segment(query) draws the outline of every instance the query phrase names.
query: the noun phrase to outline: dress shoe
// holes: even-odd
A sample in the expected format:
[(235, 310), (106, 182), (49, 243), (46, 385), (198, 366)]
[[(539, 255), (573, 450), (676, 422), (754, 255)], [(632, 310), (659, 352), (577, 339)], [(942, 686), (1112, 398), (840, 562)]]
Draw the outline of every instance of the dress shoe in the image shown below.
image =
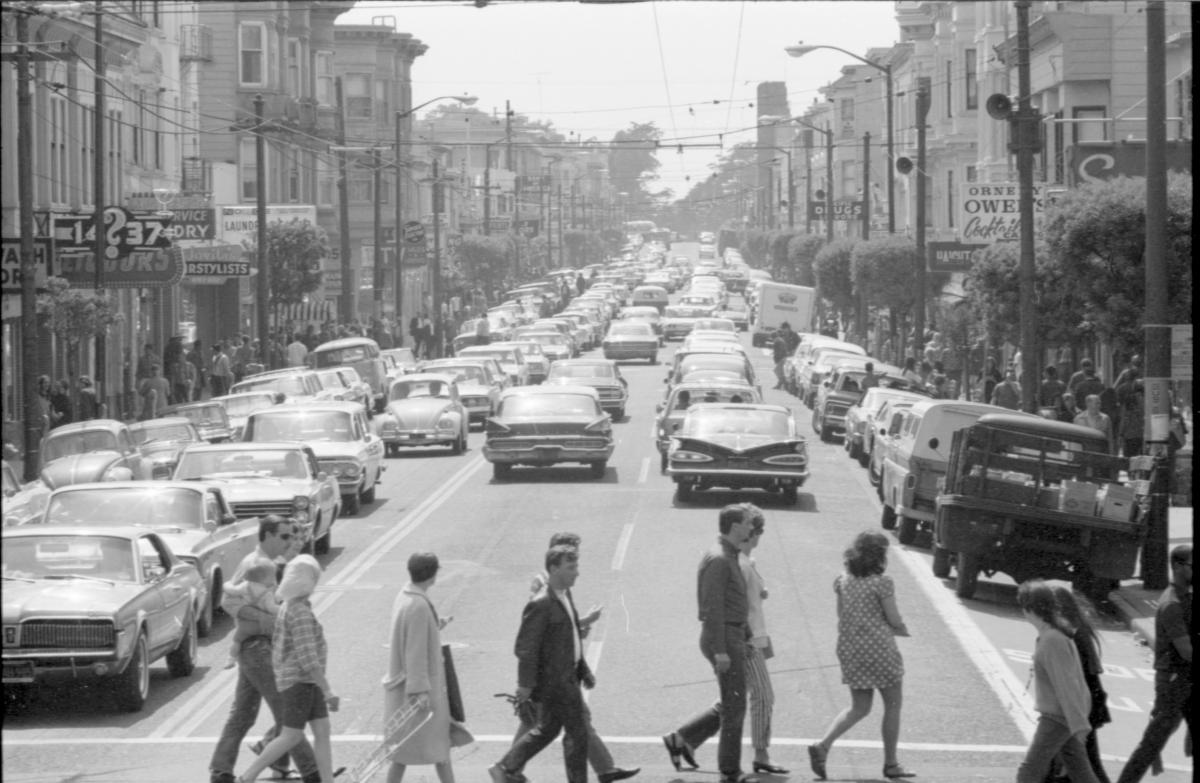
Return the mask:
[(600, 783), (610, 783), (613, 781), (623, 780), (635, 776), (640, 772), (640, 768), (625, 769), (619, 767), (615, 767), (605, 772), (598, 773), (597, 777)]
[(231, 772), (218, 772), (214, 771), (210, 773), (210, 783), (236, 783), (237, 777)]
[(789, 773), (789, 770), (767, 762), (761, 762), (755, 761), (753, 764), (753, 771), (757, 773), (763, 773), (777, 775), (784, 775)]
[(488, 768), (488, 772), (493, 783), (526, 783), (527, 779), (522, 773), (511, 773), (504, 769), (499, 762)]

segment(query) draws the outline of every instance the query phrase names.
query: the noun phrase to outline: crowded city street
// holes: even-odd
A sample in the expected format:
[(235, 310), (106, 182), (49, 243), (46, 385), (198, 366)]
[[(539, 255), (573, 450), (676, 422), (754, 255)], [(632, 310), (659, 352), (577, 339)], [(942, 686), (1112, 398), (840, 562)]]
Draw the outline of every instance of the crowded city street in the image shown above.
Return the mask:
[[(579, 609), (599, 604), (602, 616), (586, 640), (586, 657), (598, 683), (588, 694), (594, 724), (620, 767), (642, 767), (638, 781), (703, 781), (713, 779), (715, 742), (696, 751), (699, 771), (675, 772), (659, 738), (716, 696), (711, 670), (697, 650), (695, 567), (700, 555), (716, 539), (718, 510), (727, 503), (749, 500), (762, 506), (767, 526), (755, 559), (770, 592), (765, 612), (775, 654), (769, 665), (775, 694), (771, 759), (795, 779), (811, 779), (805, 750), (847, 700), (834, 650), (837, 624), (833, 580), (842, 570), (843, 551), (860, 531), (878, 529), (880, 505), (863, 469), (848, 459), (840, 444), (821, 443), (808, 426), (802, 403), (784, 391), (764, 388), (766, 402), (793, 408), (808, 442), (811, 474), (794, 507), (767, 493), (711, 490), (690, 503), (677, 503), (670, 478), (659, 474), (652, 424), (675, 343), (665, 344), (656, 363), (622, 362), (630, 393), (626, 417), (614, 422), (615, 450), (602, 479), (595, 480), (579, 465), (516, 469), (507, 481), (495, 482), (481, 453), (482, 434), (472, 430), (465, 453), (452, 456), (443, 447), (409, 449), (388, 460), (375, 502), (336, 521), (331, 552), (318, 558), (326, 571), (312, 601), (328, 640), (328, 677), (342, 704), (332, 716), (334, 766), (350, 766), (380, 742), (383, 675), (387, 667), (389, 607), (408, 579), (404, 565), (412, 552), (434, 552), (442, 565), (430, 597), (448, 623), (441, 637), (452, 649), (474, 743), (452, 752), (458, 780), (481, 781), (512, 740), (517, 725), (510, 703), (495, 695), (515, 692), (513, 645), (523, 606), (551, 535), (568, 530), (581, 536), (579, 579), (573, 590)], [(1028, 678), (1035, 634), (1015, 604), (1016, 585), (1001, 576), (982, 584), (974, 601), (958, 600), (949, 581), (931, 576), (927, 541), (903, 547), (893, 539), (888, 568), (911, 637), (899, 640), (905, 668), (900, 750), (903, 763), (929, 781), (1010, 781), (1033, 726)], [(22, 713), (7, 713), (3, 732), (5, 780), (26, 783), (73, 780), (151, 783), (198, 778), (216, 741), (233, 695), (234, 671), (224, 668), (233, 623), (220, 616), (213, 634), (201, 643), (194, 675), (170, 680), (164, 666), (153, 666), (151, 698), (140, 714), (114, 714), (104, 690), (78, 687), (44, 693)], [(1118, 770), (1141, 736), (1153, 699), (1152, 656), (1116, 615), (1106, 615), (1099, 625), (1113, 722), (1100, 733), (1100, 746), (1110, 770)], [(828, 762), (832, 780), (879, 780), (880, 748), (875, 717), (869, 717), (840, 743)], [(531, 781), (562, 780), (561, 757), (553, 746), (525, 768)], [(1166, 782), (1190, 779), (1190, 763), (1176, 741), (1164, 756)], [(769, 386), (770, 350), (749, 349), (760, 380)], [(411, 780), (435, 780), (432, 768), (416, 768)], [(265, 708), (250, 739), (270, 726)], [(695, 257), (696, 244), (679, 243), (674, 250)]]

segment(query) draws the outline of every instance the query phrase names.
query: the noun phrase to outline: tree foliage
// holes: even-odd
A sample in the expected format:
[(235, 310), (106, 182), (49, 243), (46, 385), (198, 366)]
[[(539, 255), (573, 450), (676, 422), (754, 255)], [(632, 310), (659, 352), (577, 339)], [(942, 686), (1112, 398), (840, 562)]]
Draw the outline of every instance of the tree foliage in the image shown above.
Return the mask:
[(464, 283), (467, 287), (481, 287), (486, 291), (492, 291), (502, 279), (505, 272), (510, 266), (510, 244), (507, 238), (478, 235), (464, 235), (456, 251), (457, 264), (461, 270)]
[[(1145, 299), (1145, 219), (1146, 181), (1142, 178), (1120, 178), (1100, 183), (1089, 183), (1067, 193), (1049, 210), (1043, 225), (1043, 235), (1049, 250), (1061, 266), (1061, 281), (1076, 294), (1079, 319), (1086, 329), (1093, 329), (1098, 337), (1112, 342), (1120, 349), (1140, 345)], [(1151, 315), (1158, 323), (1191, 323), (1192, 177), (1186, 173), (1170, 173), (1168, 183), (1166, 258), (1169, 293), (1168, 312)]]
[(791, 270), (792, 277), (796, 284), (812, 287), (816, 286), (815, 263), (816, 256), (826, 241), (817, 234), (792, 234), (789, 240), (787, 249), (788, 265)]
[(567, 265), (576, 268), (592, 263), (597, 263), (603, 260), (605, 249), (605, 243), (601, 236), (599, 231), (576, 229), (564, 230), (563, 239), (567, 252)]
[[(1018, 243), (1004, 242), (994, 244), (976, 253), (964, 285), (971, 308), (982, 321), (992, 342), (1020, 344), (1020, 249)], [(1044, 244), (1038, 243), (1035, 250), (1034, 298), (1036, 314), (1036, 336), (1039, 341), (1077, 343), (1084, 334), (1078, 293), (1065, 279), (1061, 265)]]
[[(271, 271), (270, 286), (270, 305), (275, 306), (301, 303), (306, 295), (318, 289), (322, 281), (322, 261), (330, 255), (328, 238), (324, 230), (318, 226), (298, 220), (286, 221), (276, 221), (267, 225), (267, 261)], [(247, 251), (253, 255), (257, 253), (256, 236), (247, 241)]]
[(851, 261), (855, 245), (859, 242), (853, 239), (836, 239), (823, 247), (817, 254), (815, 260), (816, 277), (821, 297), (831, 303), (836, 311), (843, 313), (851, 312), (855, 306), (853, 283), (851, 275)]
[(657, 172), (660, 166), (655, 151), (662, 134), (653, 122), (645, 123), (632, 123), (629, 128), (619, 131), (614, 135), (608, 162), (610, 180), (616, 191), (628, 193), (636, 202), (650, 200), (653, 196), (648, 184), (657, 178)]
[(91, 291), (72, 289), (66, 279), (59, 277), (48, 277), (46, 285), (46, 293), (39, 294), (37, 301), (37, 312), (46, 316), (48, 329), (71, 345), (76, 345), (90, 337), (102, 336), (108, 327), (121, 321), (122, 317), (114, 300), (106, 293), (97, 294)]
[(914, 272), (917, 256), (916, 244), (908, 237), (895, 235), (861, 241), (854, 245), (851, 255), (850, 274), (855, 293), (864, 292), (868, 305), (888, 309), (895, 315), (906, 316), (910, 313), (917, 298)]

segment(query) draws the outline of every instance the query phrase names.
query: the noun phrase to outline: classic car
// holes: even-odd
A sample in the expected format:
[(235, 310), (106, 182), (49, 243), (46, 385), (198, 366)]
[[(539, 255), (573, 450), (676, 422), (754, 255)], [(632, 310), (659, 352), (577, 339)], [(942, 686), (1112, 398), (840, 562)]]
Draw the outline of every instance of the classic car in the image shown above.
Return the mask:
[(308, 445), (291, 442), (271, 443), (232, 443), (196, 445), (184, 449), (172, 481), (198, 481), (219, 486), (237, 518), (242, 519), (275, 514), (295, 519), (300, 523), (306, 551), (322, 554), (328, 553), (332, 539), (332, 528), (341, 510), (341, 498), (337, 480), (320, 469), (315, 453)]
[(494, 343), (486, 346), (474, 346), (461, 349), (456, 352), (457, 358), (491, 358), (497, 361), (506, 374), (510, 386), (522, 386), (530, 384), (530, 375), (522, 352), (514, 346)]
[(232, 577), (242, 559), (257, 547), (257, 518), (237, 519), (219, 488), (198, 482), (148, 482), (109, 482), (75, 485), (54, 491), (43, 514), (30, 524), (73, 525), (82, 528), (105, 528), (131, 526), (153, 530), (168, 546), (177, 558), (196, 567), (204, 579), (205, 597), (195, 613), (198, 635), (206, 638), (211, 631), (214, 615), (220, 604), (224, 581)]
[(301, 368), (289, 368), (250, 375), (234, 385), (230, 391), (234, 394), (253, 391), (270, 391), (283, 393), (285, 403), (293, 403), (316, 399), (322, 390), (322, 386), (315, 372)]
[(536, 387), (508, 389), (502, 396), (496, 414), (487, 421), (483, 455), (493, 466), (493, 475), (496, 480), (508, 478), (514, 465), (547, 466), (567, 462), (588, 464), (593, 478), (603, 478), (614, 447), (611, 419), (602, 409), (597, 391), (587, 386), (543, 385)]
[(306, 359), (308, 366), (314, 369), (337, 367), (347, 367), (355, 369), (360, 378), (370, 386), (373, 405), (375, 412), (381, 411), (385, 400), (388, 380), (386, 364), (382, 357), (378, 343), (369, 337), (352, 336), (333, 340), (320, 344), (310, 351)]
[(845, 434), (844, 446), (851, 459), (855, 459), (864, 467), (868, 466), (875, 433), (880, 426), (878, 417), (881, 411), (889, 401), (906, 401), (910, 403), (923, 399), (928, 399), (927, 395), (908, 390), (880, 387), (875, 387), (866, 391), (859, 401), (846, 410), (844, 425)]
[(181, 450), (189, 444), (205, 442), (199, 432), (189, 419), (180, 415), (137, 422), (129, 425), (130, 433), (151, 467), (151, 479), (167, 479), (172, 475)]
[(755, 387), (759, 386), (751, 362), (741, 345), (719, 345), (709, 344), (695, 351), (677, 351), (672, 358), (673, 365), (666, 378), (668, 389), (685, 380), (740, 379)]
[(910, 388), (911, 384), (902, 377), (902, 368), (871, 360), (864, 361), (862, 357), (849, 356), (831, 365), (828, 377), (821, 382), (812, 411), (812, 426), (823, 442), (831, 442), (836, 434), (844, 434), (846, 412), (853, 405), (863, 396), (861, 384), (866, 375), (866, 364), (871, 363), (879, 387), (903, 390)]
[(650, 306), (633, 306), (622, 308), (618, 316), (619, 320), (626, 321), (642, 321), (650, 324), (655, 334), (659, 336), (661, 345), (662, 339), (662, 328), (663, 317), (658, 308)]
[(693, 331), (721, 331), (729, 333), (734, 333), (738, 330), (733, 320), (724, 317), (714, 316), (715, 317), (697, 319), (693, 326)]
[(744, 332), (749, 330), (749, 313), (744, 305), (726, 304), (723, 308), (719, 308), (716, 313), (716, 318), (723, 320), (727, 320), (733, 323), (738, 331)]
[(272, 407), (284, 401), (286, 395), (276, 391), (266, 390), (237, 393), (212, 398), (213, 402), (218, 402), (226, 409), (232, 434), (230, 439), (235, 441), (241, 439), (247, 417), (255, 411)]
[(844, 352), (859, 355), (865, 355), (866, 351), (859, 346), (842, 341), (838, 338), (810, 332), (804, 332), (799, 335), (800, 340), (792, 355), (785, 358), (784, 363), (784, 387), (789, 393), (799, 396), (800, 392), (801, 377), (805, 368), (810, 362), (813, 353), (817, 348), (832, 345), (848, 346)]
[(4, 529), (0, 553), (0, 572), (4, 576), (3, 629), (3, 685), (6, 692), (23, 696), (34, 685), (104, 680), (112, 683), (117, 707), (133, 713), (142, 709), (150, 693), (150, 664), (165, 656), (171, 676), (186, 677), (194, 671), (197, 647), (196, 618), (206, 599), (203, 581), (195, 566), (175, 557), (165, 542), (153, 531), (130, 527), (97, 529), (84, 527), (39, 525)]
[(253, 413), (248, 418), (243, 437), (245, 443), (295, 441), (312, 448), (321, 470), (336, 478), (340, 488), (343, 508), (350, 514), (358, 513), (361, 503), (373, 503), (383, 468), (384, 445), (382, 440), (373, 433), (361, 404), (329, 401), (278, 407)]
[(389, 388), (387, 405), (380, 416), (379, 433), (389, 455), (398, 455), (401, 448), (424, 447), (439, 445), (448, 445), (452, 454), (460, 454), (466, 450), (470, 417), (460, 398), (460, 392), (454, 375), (440, 370), (429, 372), (416, 372), (394, 380)]
[(604, 359), (623, 360), (645, 358), (652, 364), (657, 364), (660, 341), (650, 324), (639, 320), (620, 320), (612, 324), (604, 338), (602, 344)]
[(714, 309), (712, 305), (702, 306), (691, 306), (676, 304), (666, 307), (663, 313), (662, 328), (662, 335), (664, 340), (681, 340), (691, 331), (697, 319), (712, 317)]
[(498, 344), (503, 346), (515, 348), (522, 356), (528, 373), (528, 383), (537, 384), (545, 380), (549, 370), (550, 359), (539, 342), (524, 338), (520, 338), (512, 341)]
[(229, 416), (223, 404), (210, 400), (179, 404), (166, 407), (159, 412), (160, 417), (183, 417), (192, 422), (202, 439), (211, 443), (223, 442), (232, 438), (232, 429), (230, 425)]
[(735, 346), (746, 352), (736, 332), (707, 329), (694, 329), (684, 340), (678, 351), (685, 352), (693, 352), (715, 344), (721, 345), (717, 350), (725, 350), (727, 346)]
[(75, 483), (106, 480), (151, 479), (150, 465), (136, 445), (127, 425), (120, 421), (108, 419), (93, 419), (86, 421), (62, 425), (50, 431), (42, 441), (39, 456), (39, 474), (43, 482), (51, 489)]
[[(539, 344), (545, 360), (550, 364), (565, 359), (569, 359), (578, 354), (573, 351), (571, 338), (556, 331), (548, 331), (536, 326), (526, 327), (532, 331), (519, 330), (516, 340), (521, 343), (530, 342), (535, 342)], [(528, 353), (525, 358), (529, 359)]]
[(564, 310), (558, 314), (558, 318), (568, 319), (576, 325), (576, 333), (577, 339), (582, 341), (580, 347), (584, 350), (589, 350), (596, 347), (599, 343), (599, 332), (596, 324), (585, 313), (571, 310)]
[(808, 360), (799, 367), (797, 378), (797, 394), (810, 409), (815, 407), (816, 397), (821, 384), (830, 370), (835, 364), (857, 356), (865, 363), (866, 359), (865, 350), (859, 346), (849, 343), (843, 343), (839, 345), (828, 345), (815, 348)]
[(411, 347), (398, 347), (394, 348), (381, 350), (381, 356), (384, 360), (386, 371), (389, 381), (398, 376), (415, 370), (419, 362)]
[(418, 372), (428, 372), (452, 376), (457, 384), (461, 403), (467, 411), (470, 423), (483, 424), (494, 411), (505, 383), (494, 363), (483, 360), (452, 358), (425, 361), (418, 367)]
[(668, 450), (672, 437), (682, 424), (687, 411), (694, 403), (762, 403), (761, 396), (753, 386), (738, 380), (690, 381), (678, 384), (670, 390), (664, 401), (656, 405), (656, 421), (655, 426), (656, 446), (660, 454), (660, 472), (666, 472)]
[(808, 477), (808, 459), (806, 439), (798, 433), (794, 417), (788, 408), (778, 405), (699, 403), (689, 408), (679, 429), (673, 434), (667, 455), (667, 474), (676, 484), (676, 499), (682, 503), (692, 500), (696, 491), (720, 487), (737, 490), (755, 488), (778, 493), (786, 504), (796, 504), (799, 490)]
[(613, 415), (614, 419), (624, 419), (628, 395), (628, 385), (615, 361), (604, 359), (570, 359), (555, 362), (552, 366), (546, 384), (553, 385), (578, 385), (589, 386), (597, 390), (602, 409)]

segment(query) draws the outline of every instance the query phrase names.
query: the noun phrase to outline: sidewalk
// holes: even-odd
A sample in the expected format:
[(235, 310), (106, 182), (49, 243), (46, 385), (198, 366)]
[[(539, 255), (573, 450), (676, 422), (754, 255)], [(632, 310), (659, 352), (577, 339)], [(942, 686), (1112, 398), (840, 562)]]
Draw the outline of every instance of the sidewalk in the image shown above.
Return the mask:
[[(1144, 588), (1140, 579), (1132, 579), (1124, 581), (1118, 589), (1109, 594), (1110, 599), (1135, 636), (1153, 648), (1155, 641), (1155, 612), (1162, 590), (1148, 590)], [(1193, 543), (1193, 507), (1171, 507), (1169, 511), (1168, 532), (1169, 548), (1185, 543)]]

